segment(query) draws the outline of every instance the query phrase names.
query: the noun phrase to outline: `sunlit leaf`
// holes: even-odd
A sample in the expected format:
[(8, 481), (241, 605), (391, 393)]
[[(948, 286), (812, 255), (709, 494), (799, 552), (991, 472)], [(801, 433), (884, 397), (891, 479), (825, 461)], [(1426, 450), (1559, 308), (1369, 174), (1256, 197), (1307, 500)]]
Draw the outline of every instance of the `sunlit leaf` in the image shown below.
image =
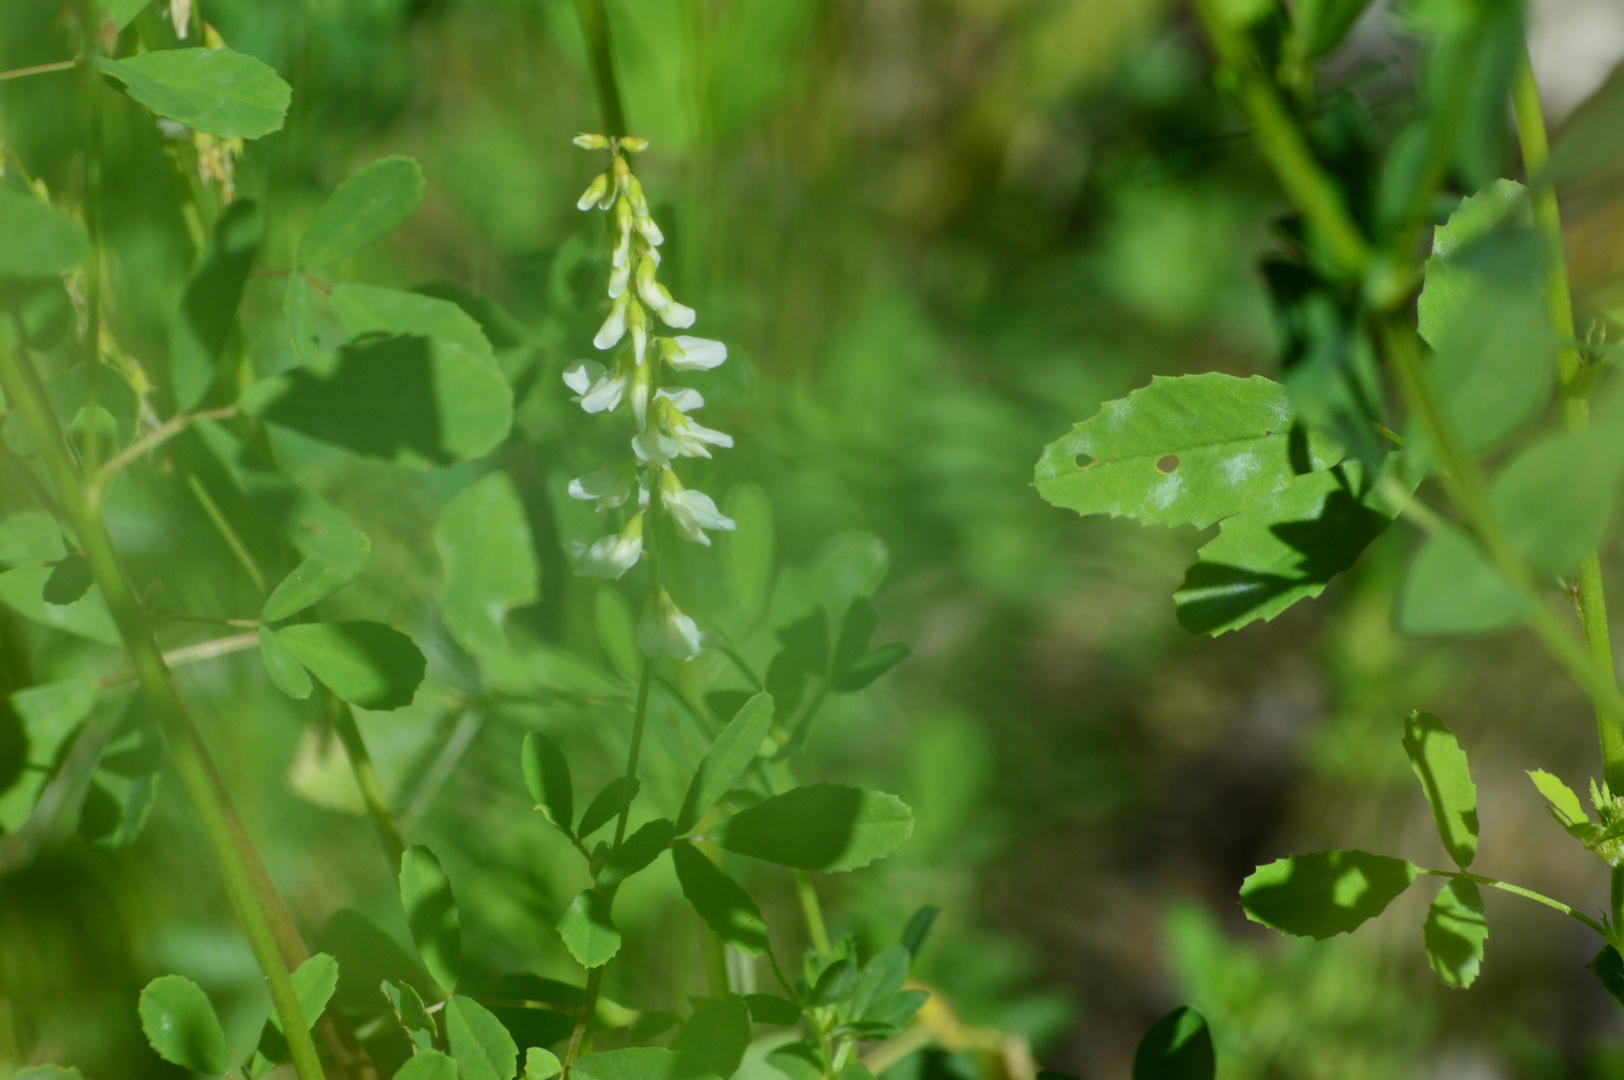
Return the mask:
[(896, 849), (912, 834), (913, 814), (901, 800), (888, 794), (832, 784), (817, 784), (794, 789), (749, 807), (709, 832), (710, 839), (727, 850), (787, 866), (831, 872), (859, 869)]
[(437, 859), (427, 847), (417, 844), (403, 854), (399, 878), (400, 896), (412, 937), (430, 974), (443, 989), (450, 991), (456, 987), (461, 963), (461, 934), (459, 914), (449, 879)]
[(560, 936), (573, 957), (586, 968), (595, 968), (607, 963), (620, 949), (621, 937), (611, 918), (608, 902), (596, 890), (588, 889), (579, 894), (560, 918), (558, 928)]
[(382, 238), (407, 219), (421, 200), (425, 183), (421, 168), (411, 158), (396, 156), (380, 160), (358, 170), (339, 185), (318, 212), (301, 241), (299, 263), (308, 270), (321, 269), (346, 257)]
[(456, 1060), (460, 1080), (512, 1080), (517, 1068), (519, 1049), (501, 1022), (485, 1007), (468, 997), (454, 996), (447, 1003), (445, 1010), (445, 1028), (452, 1056)]
[(361, 621), (334, 623), (308, 623), (284, 627), (276, 632), (281, 642), (317, 678), (344, 701), (372, 710), (393, 710), (411, 703), (426, 671), (426, 659), (409, 637), (383, 624)]
[(255, 58), (227, 49), (185, 48), (145, 52), (120, 60), (99, 56), (97, 66), (106, 75), (122, 84), (127, 94), (159, 116), (215, 136), (255, 139), (281, 129), (291, 97), (291, 88), (271, 68)]
[(1321, 939), (1352, 930), (1379, 913), (1414, 881), (1419, 869), (1407, 861), (1351, 849), (1290, 856), (1259, 867), (1242, 885), (1240, 896), (1242, 909), (1251, 920), (1287, 933)]
[(208, 998), (196, 983), (180, 975), (167, 975), (151, 981), (141, 992), (138, 1009), (143, 1031), (154, 1051), (167, 1061), (193, 1071), (213, 1076), (222, 1075), (231, 1065), (221, 1024)]
[(1469, 773), (1466, 756), (1453, 733), (1434, 714), (1416, 711), (1405, 720), (1403, 745), (1428, 801), (1439, 834), (1452, 859), (1463, 869), (1469, 866), (1475, 854), (1478, 836), (1477, 791)]
[(1466, 878), (1456, 878), (1444, 886), (1430, 906), (1424, 925), (1424, 941), (1429, 962), (1441, 981), (1450, 988), (1463, 989), (1470, 986), (1478, 975), (1488, 934), (1482, 898), (1477, 885)]

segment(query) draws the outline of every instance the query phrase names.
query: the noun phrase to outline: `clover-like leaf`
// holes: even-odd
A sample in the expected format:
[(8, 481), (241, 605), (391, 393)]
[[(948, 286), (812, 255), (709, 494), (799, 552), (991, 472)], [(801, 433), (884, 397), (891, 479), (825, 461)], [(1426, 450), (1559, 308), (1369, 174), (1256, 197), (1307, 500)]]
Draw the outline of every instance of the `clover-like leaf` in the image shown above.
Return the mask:
[(680, 885), (685, 896), (715, 934), (728, 946), (747, 955), (760, 956), (769, 948), (766, 927), (761, 911), (747, 892), (692, 844), (678, 843), (672, 847), (672, 858)]
[(1407, 861), (1356, 850), (1331, 851), (1289, 856), (1260, 867), (1242, 883), (1239, 902), (1249, 919), (1285, 933), (1321, 939), (1350, 931), (1382, 911), (1415, 880), (1420, 870)]
[(461, 1080), (512, 1080), (516, 1071), (519, 1051), (512, 1037), (494, 1014), (473, 999), (459, 995), (451, 998), (446, 1005), (445, 1025), (448, 1042)]
[(1166, 1014), (1148, 1029), (1136, 1048), (1132, 1070), (1132, 1080), (1212, 1080), (1216, 1073), (1216, 1058), (1210, 1030), (1203, 1015), (1193, 1007), (1182, 1006)]
[(410, 704), (427, 668), (424, 656), (408, 636), (382, 624), (364, 621), (333, 623), (310, 623), (288, 626), (276, 631), (278, 638), (302, 664), (337, 696), (355, 705), (374, 710), (393, 710)]
[(595, 968), (607, 963), (620, 949), (621, 937), (611, 918), (609, 904), (600, 893), (593, 889), (588, 889), (579, 894), (560, 918), (558, 928), (560, 936), (574, 958), (586, 968)]
[(521, 746), (521, 770), (526, 788), (537, 806), (542, 809), (549, 821), (568, 835), (573, 836), (573, 788), (568, 763), (555, 743), (545, 735), (533, 732), (526, 735)]
[(690, 783), (676, 822), (677, 832), (686, 834), (731, 789), (759, 754), (763, 741), (770, 732), (774, 713), (774, 700), (768, 693), (758, 693), (749, 699), (726, 725), (701, 760)]
[(1461, 989), (1468, 987), (1475, 981), (1480, 969), (1488, 932), (1482, 897), (1477, 885), (1466, 878), (1456, 878), (1442, 888), (1430, 906), (1424, 925), (1424, 942), (1430, 965), (1443, 983), (1450, 988)]
[(461, 936), (459, 915), (449, 879), (437, 859), (427, 847), (419, 845), (410, 848), (403, 854), (399, 878), (400, 896), (412, 937), (431, 976), (448, 992), (455, 988), (460, 970)]

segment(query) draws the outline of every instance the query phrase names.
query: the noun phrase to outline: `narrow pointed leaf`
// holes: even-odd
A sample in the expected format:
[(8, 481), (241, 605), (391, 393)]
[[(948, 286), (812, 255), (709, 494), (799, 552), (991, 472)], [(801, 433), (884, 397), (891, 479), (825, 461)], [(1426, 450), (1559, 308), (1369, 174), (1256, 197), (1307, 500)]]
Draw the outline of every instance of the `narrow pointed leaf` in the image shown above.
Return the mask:
[(310, 270), (321, 269), (346, 257), (382, 238), (410, 217), (421, 200), (425, 184), (421, 168), (411, 158), (396, 156), (380, 160), (358, 170), (339, 185), (321, 208), (304, 235), (300, 248), (300, 266)]
[(412, 937), (430, 974), (442, 988), (449, 992), (455, 988), (460, 970), (461, 936), (459, 915), (449, 879), (438, 860), (428, 848), (418, 845), (407, 850), (403, 856), (399, 878), (401, 900)]
[(647, 823), (625, 839), (613, 853), (597, 877), (598, 888), (608, 889), (645, 868), (669, 846), (675, 835), (674, 825), (670, 820), (661, 818)]
[(527, 790), (537, 806), (543, 810), (549, 821), (568, 835), (573, 835), (573, 794), (571, 777), (567, 761), (555, 743), (545, 735), (532, 732), (525, 736), (521, 749), (521, 768)]
[(291, 97), (291, 88), (269, 66), (250, 56), (227, 49), (184, 48), (151, 51), (120, 60), (100, 56), (96, 62), (101, 71), (122, 85), (127, 94), (159, 116), (219, 137), (255, 139), (281, 129)]
[(713, 932), (728, 946), (745, 955), (759, 956), (766, 952), (768, 945), (765, 923), (759, 908), (747, 892), (692, 844), (678, 843), (672, 847), (673, 862), (684, 895)]
[(727, 850), (795, 868), (836, 872), (858, 869), (891, 852), (912, 834), (913, 813), (899, 798), (883, 793), (830, 784), (818, 784), (794, 789), (748, 808), (711, 831), (710, 839)]
[[(301, 964), (290, 975), (301, 1013), (307, 1027), (313, 1027), (324, 1012), (337, 987), (339, 972), (337, 961), (327, 953), (317, 953)], [(282, 1019), (274, 1008), (268, 1018), (277, 1031), (282, 1031)]]
[(1452, 989), (1464, 989), (1474, 982), (1480, 970), (1488, 931), (1482, 898), (1477, 884), (1463, 878), (1457, 878), (1445, 885), (1431, 904), (1424, 925), (1424, 942), (1430, 965), (1443, 983)]
[(731, 789), (758, 755), (763, 741), (770, 732), (774, 713), (773, 697), (765, 693), (759, 693), (750, 698), (716, 738), (696, 769), (675, 824), (679, 833), (687, 833)]
[(1469, 773), (1466, 756), (1452, 732), (1435, 715), (1417, 711), (1405, 720), (1403, 745), (1428, 801), (1439, 835), (1452, 859), (1463, 869), (1469, 866), (1475, 854), (1479, 827), (1476, 807), (1477, 793)]
[(578, 838), (584, 840), (608, 822), (619, 815), (622, 809), (629, 805), (638, 792), (640, 785), (636, 778), (618, 777), (606, 785), (592, 801), (583, 814), (576, 832)]
[(1321, 939), (1352, 930), (1379, 913), (1415, 880), (1419, 869), (1406, 861), (1356, 850), (1332, 851), (1286, 857), (1258, 868), (1241, 886), (1240, 903), (1249, 919), (1287, 933)]

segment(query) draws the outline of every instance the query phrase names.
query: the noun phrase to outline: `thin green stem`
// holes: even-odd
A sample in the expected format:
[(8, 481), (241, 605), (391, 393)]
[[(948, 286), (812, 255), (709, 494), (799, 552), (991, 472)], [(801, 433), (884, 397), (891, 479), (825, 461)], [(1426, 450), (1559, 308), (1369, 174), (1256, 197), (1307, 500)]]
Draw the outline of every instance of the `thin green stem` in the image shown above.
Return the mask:
[(305, 950), (230, 801), (229, 794), (191, 720), (103, 522), (89, 504), (60, 427), (28, 360), (9, 348), (0, 348), (0, 385), (26, 427), (57, 488), (59, 503), (83, 544), (84, 553), (131, 658), (148, 705), (157, 720), (177, 773), (209, 840), (229, 896), (267, 983), (282, 1025), (299, 1080), (325, 1080), (322, 1068), (291, 981), (285, 953)]
[(323, 686), (322, 691), (330, 720), (343, 745), (372, 824), (393, 871), (399, 874), (405, 849), (405, 843), (349, 704)]
[(262, 595), (269, 592), (267, 580), (243, 541), (195, 473), (185, 470), (188, 487), (238, 562)]
[(726, 997), (731, 991), (727, 967), (726, 946), (719, 936), (706, 925), (701, 925), (701, 941), (708, 982), (711, 996), (715, 998)]
[(79, 65), (79, 58), (70, 60), (48, 63), (4, 71), (0, 71), (0, 81), (5, 81), (22, 78), (45, 73), (69, 70)]
[(807, 927), (810, 942), (814, 949), (826, 955), (830, 953), (831, 947), (819, 899), (809, 873), (801, 868), (793, 871), (799, 901)]
[(603, 0), (576, 0), (577, 14), (583, 30), (600, 104), (606, 135), (613, 137), (625, 136), (627, 132), (623, 103), (614, 66), (611, 36)]
[(1468, 880), (1477, 884), (1495, 888), (1534, 901), (1575, 919), (1596, 932), (1611, 943), (1613, 939), (1607, 928), (1597, 921), (1562, 902), (1523, 887), (1486, 876), (1465, 871), (1420, 868), (1420, 873), (1425, 875)]
[[(84, 347), (86, 370), (91, 373), (91, 404), (94, 404), (95, 373), (100, 356), (102, 313), (102, 269), (103, 265), (101, 195), (102, 182), (103, 102), (102, 76), (97, 67), (102, 15), (97, 0), (84, 0), (82, 15), (82, 53), (85, 58), (83, 82), (86, 99), (86, 117), (83, 213), (88, 240), (88, 251), (84, 265), (83, 285), (87, 316)], [(97, 441), (89, 438), (86, 443), (88, 457), (86, 465), (93, 468)]]

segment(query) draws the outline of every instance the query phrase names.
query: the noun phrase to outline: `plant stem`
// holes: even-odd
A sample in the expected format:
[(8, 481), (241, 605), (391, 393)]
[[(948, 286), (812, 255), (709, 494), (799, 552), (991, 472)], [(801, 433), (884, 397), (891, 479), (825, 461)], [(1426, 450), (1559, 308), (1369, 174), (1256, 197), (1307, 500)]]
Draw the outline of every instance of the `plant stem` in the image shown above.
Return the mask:
[(606, 136), (619, 137), (627, 134), (623, 104), (615, 72), (610, 32), (603, 0), (576, 0), (576, 8), (586, 42), (601, 109)]
[(1421, 873), (1425, 875), (1467, 880), (1529, 899), (1558, 911), (1582, 923), (1599, 934), (1607, 941), (1612, 942), (1613, 938), (1602, 924), (1566, 904), (1523, 887), (1486, 876), (1465, 871), (1419, 868)]
[(731, 990), (727, 967), (726, 947), (722, 940), (707, 926), (701, 925), (701, 941), (710, 993), (713, 998), (720, 998), (729, 994)]
[(71, 60), (48, 63), (4, 71), (0, 71), (0, 81), (24, 78), (33, 75), (72, 69), (80, 63), (76, 58)]
[(813, 948), (826, 955), (830, 953), (831, 947), (819, 900), (809, 873), (802, 869), (795, 869), (793, 873), (798, 897), (807, 926), (810, 943)]
[(329, 717), (342, 743), (373, 826), (393, 872), (399, 875), (405, 848), (404, 841), (350, 706), (323, 686), (321, 691), (325, 701)]
[(237, 409), (235, 405), (193, 413), (178, 413), (159, 427), (138, 439), (108, 460), (98, 469), (86, 484), (86, 494), (93, 507), (99, 505), (107, 484), (116, 473), (144, 454), (181, 433), (196, 421), (225, 419), (237, 415)]

